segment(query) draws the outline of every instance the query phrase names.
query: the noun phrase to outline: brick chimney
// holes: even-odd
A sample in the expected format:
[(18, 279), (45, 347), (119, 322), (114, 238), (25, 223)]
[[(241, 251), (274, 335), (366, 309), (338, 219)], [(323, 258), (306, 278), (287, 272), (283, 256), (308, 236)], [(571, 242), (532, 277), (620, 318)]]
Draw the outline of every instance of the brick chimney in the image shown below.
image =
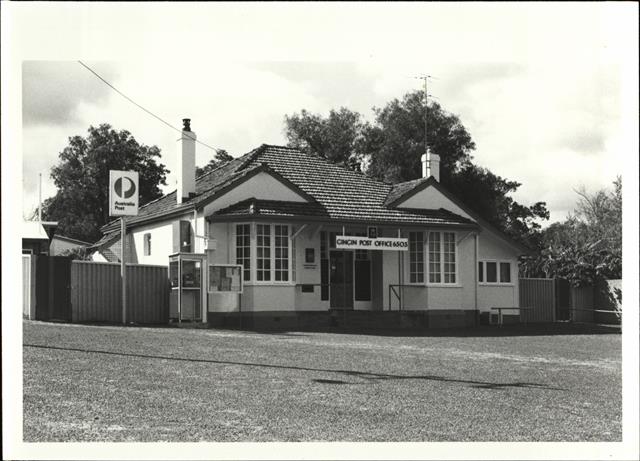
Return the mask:
[(422, 177), (427, 178), (433, 176), (435, 180), (439, 182), (440, 176), (440, 159), (439, 155), (432, 153), (428, 148), (426, 154), (421, 155), (422, 169)]
[(183, 121), (182, 137), (178, 139), (179, 146), (177, 156), (177, 203), (179, 204), (195, 195), (195, 152), (196, 134), (191, 131), (190, 123), (190, 119), (186, 118)]

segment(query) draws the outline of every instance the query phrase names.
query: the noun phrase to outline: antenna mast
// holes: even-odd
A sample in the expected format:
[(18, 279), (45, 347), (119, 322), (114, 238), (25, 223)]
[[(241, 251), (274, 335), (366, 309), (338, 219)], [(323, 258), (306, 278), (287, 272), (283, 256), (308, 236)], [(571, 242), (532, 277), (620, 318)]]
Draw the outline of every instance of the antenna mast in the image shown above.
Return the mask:
[(435, 78), (430, 75), (424, 74), (425, 75), (416, 76), (415, 78), (423, 80), (424, 105), (424, 131), (425, 153), (429, 152), (428, 151), (428, 97), (433, 95), (428, 95), (428, 79)]

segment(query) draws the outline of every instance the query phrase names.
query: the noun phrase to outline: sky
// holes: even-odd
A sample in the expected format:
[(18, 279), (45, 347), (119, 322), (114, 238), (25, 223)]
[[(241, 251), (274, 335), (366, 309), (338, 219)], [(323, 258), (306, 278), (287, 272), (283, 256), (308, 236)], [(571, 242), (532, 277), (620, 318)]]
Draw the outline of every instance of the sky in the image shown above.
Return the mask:
[[(575, 207), (580, 186), (592, 191), (607, 187), (623, 172), (629, 149), (630, 126), (637, 130), (637, 115), (626, 109), (625, 61), (635, 50), (628, 36), (634, 29), (621, 5), (408, 4), (284, 5), (219, 6), (208, 4), (180, 8), (164, 5), (153, 8), (74, 8), (64, 21), (77, 29), (68, 38), (80, 52), (21, 61), (23, 215), (28, 216), (38, 205), (38, 176), (41, 172), (43, 200), (57, 192), (49, 173), (70, 136), (86, 135), (88, 126), (104, 123), (130, 131), (139, 142), (161, 148), (162, 162), (171, 170), (164, 192), (175, 189), (176, 132), (124, 99), (75, 61), (80, 59), (130, 98), (178, 128), (187, 116), (200, 141), (238, 156), (264, 143), (285, 144), (283, 116), (304, 110), (326, 115), (330, 109), (345, 106), (373, 120), (373, 109), (422, 87), (415, 75), (432, 74), (429, 91), (444, 109), (458, 116), (475, 141), (474, 161), (496, 174), (523, 184), (513, 197), (525, 205), (546, 201), (553, 222), (564, 219)], [(205, 165), (215, 152), (198, 144), (196, 164)], [(46, 29), (53, 28), (44, 15), (36, 15)], [(54, 29), (40, 33), (55, 37)]]

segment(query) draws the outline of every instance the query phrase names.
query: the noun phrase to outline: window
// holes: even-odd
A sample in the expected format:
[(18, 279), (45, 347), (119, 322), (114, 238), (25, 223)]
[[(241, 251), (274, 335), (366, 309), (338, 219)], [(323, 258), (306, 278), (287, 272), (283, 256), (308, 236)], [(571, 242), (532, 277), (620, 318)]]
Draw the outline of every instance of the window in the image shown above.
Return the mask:
[(288, 224), (236, 224), (236, 263), (244, 266), (243, 277), (245, 282), (286, 282), (295, 281), (295, 272), (290, 261), (295, 248), (290, 241), (291, 230)]
[(511, 283), (511, 262), (487, 261), (478, 261), (478, 282), (489, 284), (496, 284), (498, 283), (507, 284)]
[(428, 279), (429, 283), (440, 284), (438, 283), (453, 284), (457, 283), (456, 241), (456, 234), (453, 232), (429, 232), (428, 253), (428, 263), (429, 275)]
[(443, 251), (444, 273), (444, 283), (456, 283), (456, 261), (455, 238), (455, 233), (443, 233)]
[(500, 279), (501, 283), (509, 283), (511, 282), (510, 271), (510, 263), (506, 262), (501, 262), (500, 265)]
[(423, 232), (409, 232), (409, 266), (410, 283), (424, 283), (424, 236)]
[(430, 232), (429, 237), (429, 283), (441, 283), (441, 270), (440, 247), (440, 232)]
[(256, 281), (271, 281), (271, 225), (259, 224), (257, 226), (256, 255), (257, 255), (256, 264)]
[(145, 233), (144, 236), (144, 255), (147, 256), (151, 255), (151, 234), (149, 233)]
[(236, 264), (243, 265), (243, 275), (244, 281), (251, 281), (251, 254), (250, 231), (250, 224), (238, 224), (236, 227)]
[(288, 265), (289, 247), (288, 225), (274, 225), (275, 241), (275, 281), (288, 281), (289, 269)]
[(497, 263), (495, 262), (487, 262), (486, 265), (487, 279), (487, 283), (497, 283)]

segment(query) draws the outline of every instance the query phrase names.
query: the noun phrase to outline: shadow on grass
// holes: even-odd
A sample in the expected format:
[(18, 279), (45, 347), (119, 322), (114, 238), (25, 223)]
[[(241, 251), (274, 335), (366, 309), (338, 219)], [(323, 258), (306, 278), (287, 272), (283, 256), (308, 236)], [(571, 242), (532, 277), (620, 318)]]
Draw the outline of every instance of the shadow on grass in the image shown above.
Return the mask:
[[(252, 329), (224, 328), (228, 331), (243, 331), (274, 335), (286, 335), (291, 336), (296, 334), (311, 333), (322, 333), (395, 337), (500, 337), (533, 336), (588, 335), (612, 335), (621, 334), (620, 326), (561, 322), (544, 324), (511, 324), (500, 326), (481, 325), (473, 327), (459, 328), (445, 328), (403, 329), (363, 328), (337, 327), (329, 328), (325, 327), (292, 329), (262, 329), (256, 328)], [(215, 330), (222, 330), (224, 329), (211, 328)]]
[(502, 383), (497, 383), (481, 381), (450, 378), (434, 375), (401, 375), (350, 370), (340, 370), (258, 363), (189, 358), (119, 352), (65, 347), (30, 344), (24, 344), (23, 347), (89, 353), (112, 355), (116, 356), (200, 363), (206, 363), (222, 365), (230, 365), (250, 367), (331, 373), (364, 380), (364, 382), (356, 383), (349, 383), (337, 380), (319, 379), (313, 379), (314, 382), (322, 384), (355, 384), (372, 383), (377, 381), (398, 380), (423, 380), (463, 384), (467, 384), (477, 388), (494, 390), (508, 388), (532, 388), (561, 391), (566, 391), (567, 389), (554, 387), (542, 384), (522, 382)]
[[(282, 327), (278, 328), (241, 327), (237, 326), (213, 327), (203, 323), (192, 324), (186, 323), (181, 326), (177, 324), (143, 324), (131, 323), (126, 325), (110, 322), (80, 322), (76, 324), (99, 327), (104, 326), (111, 327), (169, 329), (209, 329), (215, 331), (228, 331), (254, 333), (285, 337), (304, 337), (314, 333), (321, 333), (394, 337), (497, 337), (530, 336), (579, 335), (612, 335), (621, 334), (621, 326), (615, 325), (562, 322), (538, 324), (509, 324), (501, 326), (482, 325), (462, 328), (424, 328), (420, 329), (410, 328), (397, 329), (383, 328), (357, 328), (346, 326), (340, 326), (330, 327), (326, 326), (291, 328)], [(29, 322), (41, 322), (29, 320)]]

